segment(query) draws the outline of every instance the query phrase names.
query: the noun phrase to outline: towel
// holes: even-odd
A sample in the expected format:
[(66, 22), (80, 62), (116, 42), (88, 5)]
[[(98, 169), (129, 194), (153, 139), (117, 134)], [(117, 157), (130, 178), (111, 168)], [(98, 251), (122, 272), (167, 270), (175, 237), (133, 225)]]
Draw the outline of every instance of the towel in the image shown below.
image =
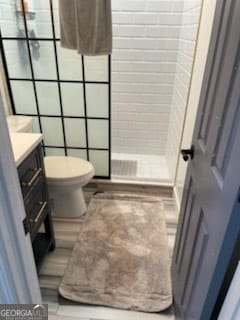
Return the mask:
[(62, 48), (75, 49), (81, 54), (86, 55), (98, 55), (111, 54), (112, 50), (112, 25), (111, 4), (111, 0), (59, 0), (60, 31), (61, 35), (61, 44)]

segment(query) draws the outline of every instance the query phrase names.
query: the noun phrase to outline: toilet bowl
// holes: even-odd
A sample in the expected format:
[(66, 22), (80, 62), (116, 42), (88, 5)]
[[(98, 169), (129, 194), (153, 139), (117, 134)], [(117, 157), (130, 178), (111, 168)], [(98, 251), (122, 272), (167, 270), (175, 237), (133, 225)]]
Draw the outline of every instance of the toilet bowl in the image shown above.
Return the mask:
[(89, 162), (80, 158), (61, 156), (46, 156), (44, 160), (46, 175), (51, 203), (52, 205), (53, 215), (59, 217), (78, 217), (85, 213), (87, 209), (82, 189), (94, 176), (94, 170), (93, 165)]

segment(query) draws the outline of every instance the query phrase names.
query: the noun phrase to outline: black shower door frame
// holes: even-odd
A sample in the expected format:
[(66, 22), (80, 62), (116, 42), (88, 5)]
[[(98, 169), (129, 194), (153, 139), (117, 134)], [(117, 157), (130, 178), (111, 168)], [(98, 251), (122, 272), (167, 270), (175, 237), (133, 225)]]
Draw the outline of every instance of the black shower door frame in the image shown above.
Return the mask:
[[(0, 37), (1, 55), (6, 78), (7, 85), (9, 96), (11, 102), (13, 114), (16, 115), (24, 115), (37, 117), (41, 133), (43, 132), (40, 117), (51, 118), (60, 118), (62, 122), (64, 146), (47, 145), (43, 143), (43, 151), (45, 155), (45, 148), (50, 148), (63, 149), (66, 156), (67, 156), (67, 149), (73, 149), (86, 150), (87, 158), (88, 162), (90, 160), (89, 151), (108, 151), (108, 175), (105, 176), (95, 175), (95, 178), (104, 179), (111, 179), (111, 55), (108, 55), (108, 81), (89, 81), (85, 80), (85, 70), (84, 55), (81, 56), (82, 74), (82, 80), (60, 80), (59, 67), (57, 51), (57, 43), (60, 42), (60, 38), (57, 38), (55, 30), (53, 8), (52, 0), (49, 0), (51, 17), (52, 30), (53, 38), (43, 38), (39, 37), (31, 38), (28, 33), (27, 20), (25, 13), (23, 15), (22, 13), (25, 32), (25, 37), (3, 37), (0, 29)], [(33, 65), (30, 46), (30, 41), (46, 41), (53, 43), (57, 78), (56, 80), (50, 79), (35, 79)], [(8, 67), (3, 42), (5, 40), (22, 40), (26, 41), (30, 65), (31, 78), (15, 78), (9, 76)], [(108, 117), (93, 117), (87, 116), (86, 84), (99, 84), (108, 85)], [(82, 84), (83, 88), (84, 116), (70, 116), (64, 115), (63, 110), (61, 87), (60, 83), (73, 83)], [(34, 93), (37, 111), (37, 114), (15, 112), (16, 110), (12, 90), (10, 83), (11, 80), (23, 81), (27, 81), (33, 84)], [(61, 115), (47, 115), (40, 112), (36, 86), (36, 82), (50, 82), (57, 83)], [(85, 121), (86, 139), (86, 147), (75, 147), (67, 146), (66, 139), (64, 119), (82, 119)], [(89, 147), (88, 130), (88, 120), (108, 120), (108, 148), (93, 148)], [(23, 0), (21, 0), (22, 4), (24, 8)]]

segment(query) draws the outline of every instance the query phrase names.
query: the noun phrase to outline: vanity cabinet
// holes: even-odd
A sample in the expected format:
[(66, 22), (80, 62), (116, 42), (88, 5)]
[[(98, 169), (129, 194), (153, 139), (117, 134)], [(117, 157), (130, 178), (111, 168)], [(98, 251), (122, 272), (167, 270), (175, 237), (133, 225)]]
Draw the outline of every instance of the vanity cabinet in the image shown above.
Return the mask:
[(18, 167), (18, 173), (25, 207), (26, 215), (24, 222), (25, 232), (30, 234), (36, 266), (38, 271), (44, 258), (48, 251), (55, 249), (55, 243), (52, 219), (49, 200), (43, 160), (41, 142), (23, 161)]

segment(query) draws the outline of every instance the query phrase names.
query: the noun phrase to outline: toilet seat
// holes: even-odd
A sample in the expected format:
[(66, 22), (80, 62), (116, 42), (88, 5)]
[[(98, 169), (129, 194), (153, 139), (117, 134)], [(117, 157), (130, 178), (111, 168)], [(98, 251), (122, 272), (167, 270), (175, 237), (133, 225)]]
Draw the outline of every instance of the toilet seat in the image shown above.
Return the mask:
[(89, 162), (80, 158), (64, 156), (45, 156), (44, 160), (46, 175), (47, 179), (49, 183), (77, 183), (82, 180), (91, 179), (94, 174), (94, 170), (93, 165)]

